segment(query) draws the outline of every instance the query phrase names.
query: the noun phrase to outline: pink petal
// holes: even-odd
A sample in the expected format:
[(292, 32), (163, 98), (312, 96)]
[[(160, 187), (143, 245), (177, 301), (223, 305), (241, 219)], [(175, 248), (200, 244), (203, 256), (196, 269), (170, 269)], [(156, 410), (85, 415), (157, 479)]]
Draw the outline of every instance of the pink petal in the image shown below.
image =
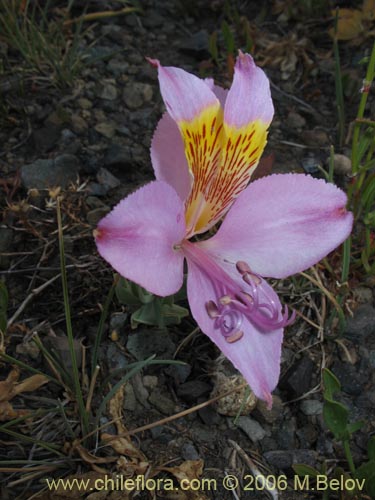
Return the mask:
[(252, 183), (239, 195), (217, 233), (211, 239), (201, 243), (201, 246), (215, 256), (234, 262), (241, 260), (246, 261), (254, 272), (266, 277), (283, 278), (301, 271), (315, 264), (333, 250), (348, 237), (352, 229), (353, 215), (345, 209), (347, 199), (345, 193), (332, 184), (301, 174), (279, 174), (262, 178)]
[(177, 292), (182, 285), (183, 279), (183, 253), (174, 247), (183, 239), (185, 232), (184, 208), (179, 197), (172, 187), (161, 181), (154, 181), (137, 190), (119, 203), (110, 213), (101, 220), (96, 231), (96, 242), (99, 253), (121, 275), (135, 282), (156, 295), (166, 296)]
[(164, 181), (171, 185), (179, 195), (183, 202), (190, 193), (192, 182), (192, 177), (190, 173), (185, 153), (185, 150), (181, 134), (175, 121), (171, 118), (169, 114), (165, 113), (158, 124), (153, 137), (151, 145), (151, 159), (155, 174), (156, 179)]
[[(249, 384), (256, 396), (268, 402), (269, 406), (273, 403), (271, 393), (277, 384), (280, 371), (280, 358), (283, 333), (282, 327), (270, 332), (262, 331), (244, 316), (240, 328), (243, 333), (242, 338), (232, 343), (228, 342), (213, 320), (207, 313), (206, 304), (210, 301), (217, 302), (219, 297), (231, 291), (231, 284), (229, 279), (227, 290), (221, 283), (215, 281), (215, 276), (210, 275), (212, 270), (210, 264), (205, 265), (204, 258), (197, 259), (188, 257), (188, 274), (187, 289), (190, 308), (193, 316), (201, 329), (218, 347), (224, 354), (242, 374)], [(276, 294), (263, 280), (261, 293), (270, 296), (281, 307)]]
[(202, 111), (211, 106), (218, 107), (219, 102), (214, 93), (210, 88), (210, 84), (199, 78), (179, 68), (161, 66), (159, 60), (148, 60), (158, 68), (159, 81), (161, 93), (168, 112), (174, 120), (178, 122), (183, 121), (189, 122), (201, 114)]
[(274, 111), (270, 91), (270, 86), (269, 81), (262, 69), (256, 66), (251, 56), (240, 52), (236, 62), (233, 82), (228, 94), (226, 101), (224, 115), (224, 122), (230, 126), (237, 128), (245, 126), (254, 121), (259, 120), (268, 125), (272, 119)]

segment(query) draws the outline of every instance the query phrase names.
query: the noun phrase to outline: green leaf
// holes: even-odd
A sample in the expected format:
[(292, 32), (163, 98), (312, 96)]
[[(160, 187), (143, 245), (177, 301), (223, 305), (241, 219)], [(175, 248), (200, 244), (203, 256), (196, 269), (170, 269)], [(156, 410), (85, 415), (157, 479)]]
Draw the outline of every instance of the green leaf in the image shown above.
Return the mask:
[(347, 431), (351, 434), (361, 429), (365, 423), (364, 421), (356, 421), (358, 422), (351, 423), (347, 425)]
[(189, 311), (185, 308), (176, 304), (168, 305), (170, 304), (164, 304), (162, 310), (164, 318), (165, 325), (178, 324), (180, 324), (182, 319), (183, 318), (189, 315)]
[(367, 448), (368, 446), (368, 456), (369, 460), (371, 460), (375, 461), (375, 436), (373, 436), (369, 439), (368, 443)]
[(365, 488), (367, 492), (371, 498), (375, 498), (375, 460), (371, 458), (371, 460), (363, 464), (356, 470), (354, 475), (356, 479), (365, 479)]
[(324, 393), (324, 397), (330, 400), (332, 400), (335, 393), (340, 391), (341, 389), (341, 385), (339, 381), (335, 375), (328, 369), (324, 368), (322, 372), (323, 377)]
[(225, 44), (227, 51), (228, 54), (234, 54), (235, 46), (235, 44), (234, 37), (230, 28), (227, 22), (224, 20), (222, 23), (222, 31)]
[(334, 401), (330, 401), (326, 400), (324, 404), (323, 410), (323, 414), (324, 420), (327, 426), (337, 439), (342, 439), (347, 438), (348, 434), (347, 428), (349, 411), (345, 406), (338, 402)]
[(162, 327), (163, 326), (162, 322), (162, 309), (160, 301), (153, 300), (155, 301), (143, 305), (138, 309), (131, 315), (131, 326), (134, 330), (139, 324), (154, 325)]
[(318, 470), (306, 464), (294, 464), (292, 467), (298, 476), (302, 476), (303, 477), (305, 476), (316, 477), (321, 474)]
[(209, 40), (209, 52), (211, 56), (211, 57), (216, 64), (219, 65), (219, 57), (217, 41), (217, 32), (215, 31), (210, 35)]
[(116, 296), (120, 303), (130, 306), (138, 306), (142, 304), (146, 304), (151, 302), (154, 300), (155, 296), (147, 291), (143, 288), (136, 284), (124, 278), (120, 278), (116, 287)]

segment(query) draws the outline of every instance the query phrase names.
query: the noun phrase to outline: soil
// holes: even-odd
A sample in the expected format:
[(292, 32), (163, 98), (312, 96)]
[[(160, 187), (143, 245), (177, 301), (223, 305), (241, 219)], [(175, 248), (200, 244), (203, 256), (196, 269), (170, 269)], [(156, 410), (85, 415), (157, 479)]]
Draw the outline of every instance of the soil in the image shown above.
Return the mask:
[[(8, 328), (0, 351), (24, 363), (19, 379), (30, 377), (29, 367), (57, 376), (41, 350), (53, 351), (68, 374), (71, 370), (60, 269), (57, 221), (57, 199), (60, 195), (67, 274), (76, 354), (81, 363), (81, 385), (86, 396), (92, 375), (90, 362), (102, 309), (113, 282), (113, 270), (98, 256), (92, 235), (98, 221), (120, 200), (137, 187), (153, 179), (149, 150), (153, 131), (164, 110), (155, 70), (144, 58), (158, 58), (164, 65), (181, 67), (202, 77), (213, 76), (221, 86), (230, 87), (233, 56), (226, 53), (223, 20), (231, 27), (236, 47), (244, 49), (250, 38), (254, 57), (270, 77), (275, 114), (260, 172), (305, 172), (321, 178), (333, 143), (336, 152), (350, 158), (350, 141), (339, 147), (332, 42), (328, 30), (332, 23), (329, 10), (309, 13), (282, 2), (260, 4), (249, 0), (232, 7), (225, 1), (144, 0), (141, 12), (98, 20), (82, 38), (82, 48), (88, 57), (72, 88), (60, 90), (37, 76), (22, 77), (20, 56), (5, 44), (7, 64), (13, 63), (14, 75), (0, 74), (4, 113), (0, 135), (1, 201), (0, 248), (0, 273), (9, 293)], [(344, 305), (348, 323), (340, 335), (330, 302), (313, 283), (299, 276), (273, 283), (283, 301), (300, 312), (295, 323), (286, 329), (282, 360), (282, 374), (271, 413), (258, 401), (255, 407), (244, 389), (225, 399), (127, 437), (128, 449), (118, 436), (118, 447), (105, 446), (97, 433), (79, 444), (81, 426), (73, 395), (52, 382), (16, 396), (10, 401), (17, 417), (23, 412), (42, 412), (0, 430), (0, 495), (2, 499), (114, 498), (224, 499), (271, 498), (251, 481), (255, 470), (279, 480), (280, 499), (321, 498), (322, 492), (299, 488), (292, 465), (302, 463), (318, 468), (326, 461), (329, 474), (337, 464), (348, 469), (343, 448), (328, 430), (322, 415), (321, 369), (328, 366), (342, 383), (341, 401), (350, 409), (350, 419), (365, 421), (362, 429), (353, 434), (352, 447), (355, 464), (365, 461), (367, 441), (375, 430), (373, 407), (375, 403), (374, 281), (356, 272)], [(103, 412), (98, 423), (105, 432), (116, 436), (179, 413), (242, 384), (242, 379), (189, 317), (167, 328), (131, 325), (132, 308), (114, 298), (110, 304), (98, 357), (100, 369), (91, 405), (94, 417), (104, 397), (127, 372), (130, 364), (156, 354), (156, 360), (175, 359), (185, 364), (151, 364), (133, 376)], [(83, 493), (45, 491), (45, 477), (87, 477), (91, 474), (124, 474), (128, 479), (147, 472), (146, 477), (167, 478), (179, 477), (215, 479), (211, 491), (201, 488), (196, 492), (143, 491), (119, 496), (119, 492)], [(356, 62), (368, 53), (372, 43), (365, 39), (360, 46), (344, 42), (340, 45), (341, 63), (346, 76), (345, 101), (347, 124), (355, 117), (364, 70)], [(334, 296), (339, 294), (340, 250), (329, 256), (330, 272), (321, 264), (315, 274)], [(345, 166), (336, 166), (335, 181), (345, 189), (350, 179)], [(87, 11), (118, 9), (121, 2), (93, 2)], [(10, 357), (0, 363), (0, 380), (5, 380), (14, 366)], [(229, 474), (239, 479), (239, 487), (231, 492), (223, 486)], [(26, 439), (31, 438), (58, 446), (60, 455)], [(214, 31), (217, 35), (219, 56), (216, 62), (210, 52)], [(85, 2), (76, 2), (73, 15), (80, 15)], [(44, 348), (35, 346), (36, 337)], [(188, 307), (184, 298), (178, 304)]]

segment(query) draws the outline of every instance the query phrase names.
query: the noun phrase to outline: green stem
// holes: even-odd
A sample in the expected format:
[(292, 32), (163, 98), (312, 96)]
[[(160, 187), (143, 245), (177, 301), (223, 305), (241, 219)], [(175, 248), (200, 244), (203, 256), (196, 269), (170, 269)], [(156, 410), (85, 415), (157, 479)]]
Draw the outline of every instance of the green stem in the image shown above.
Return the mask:
[[(367, 69), (366, 75), (362, 90), (362, 93), (358, 110), (357, 116), (357, 120), (361, 120), (363, 118), (366, 104), (369, 92), (374, 78), (375, 66), (375, 41), (374, 43), (370, 59)], [(358, 145), (359, 141), (360, 127), (361, 123), (356, 120), (354, 127), (352, 145), (352, 169), (353, 175), (357, 174), (359, 169), (358, 152)]]
[(349, 468), (352, 474), (354, 474), (356, 469), (354, 464), (353, 459), (350, 448), (349, 441), (350, 440), (344, 440), (343, 443), (345, 454), (346, 458), (348, 462)]
[(64, 247), (62, 223), (60, 202), (60, 198), (57, 198), (57, 215), (60, 257), (60, 262), (62, 281), (66, 325), (69, 348), (72, 365), (72, 372), (75, 392), (74, 390), (77, 401), (82, 422), (83, 432), (84, 435), (88, 434), (89, 430), (89, 424), (88, 415), (86, 410), (81, 387), (80, 382), (79, 372), (76, 355), (74, 344), (74, 338), (72, 326), (69, 299), (67, 277), (65, 261), (65, 254)]
[(339, 8), (337, 8), (336, 13), (334, 29), (334, 36), (333, 43), (335, 66), (335, 77), (336, 99), (337, 108), (338, 112), (339, 132), (339, 144), (342, 148), (344, 141), (345, 123), (344, 100), (343, 94), (342, 79), (339, 50), (337, 36), (338, 17), (339, 13)]
[(348, 281), (349, 271), (350, 265), (351, 243), (351, 238), (349, 235), (349, 239), (348, 237), (343, 244), (343, 265), (342, 269), (341, 282), (344, 283)]

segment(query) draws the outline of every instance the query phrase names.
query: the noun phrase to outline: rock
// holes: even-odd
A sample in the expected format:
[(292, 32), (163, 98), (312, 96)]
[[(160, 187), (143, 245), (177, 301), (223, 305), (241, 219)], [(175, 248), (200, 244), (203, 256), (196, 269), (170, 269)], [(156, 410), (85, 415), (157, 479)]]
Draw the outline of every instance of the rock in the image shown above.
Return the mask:
[(298, 429), (297, 428), (296, 434), (298, 438), (299, 442), (299, 447), (302, 448), (311, 448), (314, 442), (317, 440), (318, 436), (318, 430), (313, 424), (309, 423), (308, 424)]
[(144, 360), (155, 354), (156, 354), (158, 359), (170, 359), (173, 355), (176, 349), (176, 346), (170, 337), (168, 331), (164, 330), (156, 330), (138, 329), (137, 332), (130, 334), (126, 346), (129, 352), (138, 360)]
[(147, 14), (142, 21), (144, 26), (147, 28), (157, 28), (161, 27), (164, 23), (165, 22), (165, 18), (156, 10), (149, 10), (148, 9)]
[(286, 449), (291, 450), (295, 448), (296, 442), (296, 422), (294, 417), (286, 418), (282, 424), (278, 428), (276, 434), (278, 445), (280, 449)]
[(196, 460), (200, 459), (199, 454), (194, 445), (192, 442), (188, 441), (189, 442), (184, 443), (181, 449), (181, 455), (184, 460)]
[(159, 381), (157, 376), (150, 375), (146, 375), (144, 376), (143, 377), (143, 384), (146, 389), (154, 389), (159, 385)]
[(104, 165), (108, 167), (119, 166), (119, 167), (129, 165), (132, 160), (132, 156), (130, 148), (118, 145), (119, 144), (113, 144), (107, 149), (104, 159)]
[(368, 374), (358, 369), (358, 366), (343, 362), (339, 361), (335, 361), (332, 367), (332, 371), (336, 376), (340, 382), (342, 390), (347, 393), (356, 396), (360, 395), (363, 390), (363, 386), (365, 385), (368, 380)]
[(316, 415), (318, 415), (322, 414), (323, 408), (323, 404), (322, 402), (315, 399), (306, 399), (301, 402), (300, 407), (302, 412), (307, 416)]
[(105, 207), (105, 203), (95, 196), (87, 196), (86, 200), (86, 205), (91, 209), (101, 208)]
[(373, 301), (373, 294), (371, 288), (363, 286), (358, 286), (352, 290), (354, 298), (355, 301), (359, 304), (371, 304)]
[(184, 383), (180, 385), (177, 389), (177, 395), (181, 398), (186, 400), (190, 402), (194, 402), (195, 401), (202, 396), (209, 394), (211, 390), (211, 386), (205, 382), (200, 380), (193, 380)]
[(259, 400), (254, 411), (254, 415), (257, 416), (258, 420), (262, 420), (267, 423), (272, 424), (280, 420), (281, 420), (283, 412), (283, 407), (282, 402), (279, 396), (273, 395), (272, 399), (273, 399), (272, 409), (269, 410), (265, 401)]
[[(220, 416), (212, 405), (211, 405), (201, 408), (198, 412), (198, 414), (204, 424), (209, 425), (217, 425), (221, 422), (221, 418)], [(206, 401), (206, 398), (201, 398), (197, 399), (197, 405)]]
[(191, 55), (199, 59), (203, 59), (209, 55), (209, 35), (206, 29), (202, 29), (191, 36), (182, 41), (179, 49), (180, 51)]
[(118, 58), (114, 58), (109, 61), (107, 66), (108, 70), (116, 76), (118, 76), (126, 73), (129, 67), (129, 63), (128, 62)]
[[(113, 313), (110, 318), (110, 328), (111, 332), (112, 330), (121, 331), (128, 322), (129, 316), (128, 312), (124, 313), (118, 312), (120, 313)], [(93, 198), (99, 201), (97, 198), (92, 197), (88, 197), (86, 200), (86, 204), (88, 202), (88, 198)], [(103, 207), (104, 205), (102, 202), (101, 202)], [(95, 208), (99, 208), (101, 207), (97, 207)]]
[[(336, 174), (343, 175), (350, 175), (352, 171), (352, 166), (351, 159), (346, 156), (342, 154), (334, 154), (333, 163), (334, 167), (334, 171)], [(328, 166), (330, 162), (330, 158), (327, 158), (326, 162)]]
[(118, 348), (116, 344), (112, 342), (108, 346), (106, 352), (106, 356), (108, 367), (109, 365), (112, 371), (123, 369), (128, 365), (128, 361), (126, 357), (122, 351)]
[(313, 370), (315, 366), (313, 361), (309, 357), (305, 355), (293, 365), (283, 378), (280, 384), (281, 387), (286, 389), (290, 394), (292, 398), (297, 398), (301, 396), (307, 392), (311, 387), (311, 385)]
[(315, 466), (317, 458), (316, 452), (309, 450), (301, 450), (303, 449), (291, 451), (277, 450), (266, 452), (263, 455), (264, 457), (270, 465), (282, 470), (285, 470), (291, 468), (293, 464), (301, 463), (305, 463), (311, 466)]
[(117, 188), (120, 184), (121, 186), (121, 181), (118, 179), (105, 168), (103, 167), (101, 168), (100, 168), (96, 176), (99, 183), (103, 185), (107, 190)]
[(320, 172), (321, 163), (313, 154), (309, 154), (309, 155), (303, 158), (302, 157), (301, 163), (303, 170), (308, 174), (314, 175)]
[(302, 138), (305, 144), (309, 146), (315, 147), (320, 146), (326, 146), (330, 143), (327, 133), (323, 130), (317, 129), (313, 129), (315, 130), (307, 130), (302, 133)]
[(116, 130), (116, 125), (110, 122), (99, 122), (94, 128), (98, 133), (109, 139), (113, 138), (113, 135), (114, 137)]
[(295, 129), (301, 129), (306, 126), (306, 122), (305, 118), (296, 112), (295, 111), (291, 111), (288, 115), (286, 120), (286, 124), (288, 128)]
[(124, 396), (123, 407), (125, 411), (135, 411), (137, 407), (137, 401), (135, 395), (134, 390), (131, 384), (130, 383), (126, 383), (124, 389)]
[(361, 337), (365, 338), (370, 335), (375, 335), (375, 308), (368, 304), (366, 304), (358, 307), (355, 311), (353, 317), (348, 319), (345, 330), (345, 335), (357, 339)]
[[(241, 390), (238, 390), (218, 400), (215, 404), (216, 409), (220, 414), (228, 416), (247, 415), (256, 407), (257, 399), (248, 386), (244, 386)], [(210, 395), (211, 398), (221, 395), (244, 384), (245, 380), (241, 375), (231, 375), (229, 376), (221, 372), (216, 372), (214, 378), (214, 387)]]
[(62, 128), (62, 125), (49, 124), (49, 125), (33, 131), (32, 136), (34, 144), (36, 150), (42, 153), (45, 153), (51, 150), (59, 139)]
[(169, 416), (176, 412), (176, 404), (158, 388), (155, 388), (151, 393), (148, 399), (149, 403), (162, 413)]
[(185, 382), (189, 376), (191, 372), (191, 366), (188, 364), (181, 365), (179, 364), (177, 365), (171, 365), (166, 369), (164, 370), (167, 375), (173, 378), (175, 386), (176, 385), (177, 386)]
[(265, 437), (267, 433), (259, 423), (255, 420), (250, 417), (246, 416), (240, 416), (236, 421), (236, 425), (249, 437), (252, 442), (257, 442), (261, 440)]
[(116, 86), (112, 83), (107, 81), (102, 84), (98, 90), (97, 95), (102, 99), (106, 100), (113, 101), (117, 99), (118, 94)]
[(72, 182), (76, 182), (80, 165), (78, 159), (73, 155), (65, 154), (55, 158), (54, 160), (46, 159), (40, 159), (31, 164), (22, 166), (21, 169), (21, 178), (23, 185), (26, 189), (46, 189), (58, 186), (65, 188)]
[(91, 109), (93, 107), (93, 103), (88, 99), (84, 98), (80, 98), (76, 100), (78, 105), (81, 109), (87, 110)]
[(97, 208), (92, 210), (88, 212), (86, 217), (89, 224), (93, 226), (96, 226), (101, 219), (110, 212), (110, 208), (105, 205), (103, 207)]
[(73, 114), (71, 117), (71, 122), (73, 130), (76, 134), (80, 135), (84, 134), (87, 130), (88, 129), (88, 125), (86, 121), (80, 116), (77, 114)]
[(150, 102), (153, 96), (153, 88), (150, 84), (138, 82), (135, 83), (127, 84), (124, 89), (123, 94), (123, 99), (126, 105), (129, 109), (134, 110), (140, 108), (145, 103)]

